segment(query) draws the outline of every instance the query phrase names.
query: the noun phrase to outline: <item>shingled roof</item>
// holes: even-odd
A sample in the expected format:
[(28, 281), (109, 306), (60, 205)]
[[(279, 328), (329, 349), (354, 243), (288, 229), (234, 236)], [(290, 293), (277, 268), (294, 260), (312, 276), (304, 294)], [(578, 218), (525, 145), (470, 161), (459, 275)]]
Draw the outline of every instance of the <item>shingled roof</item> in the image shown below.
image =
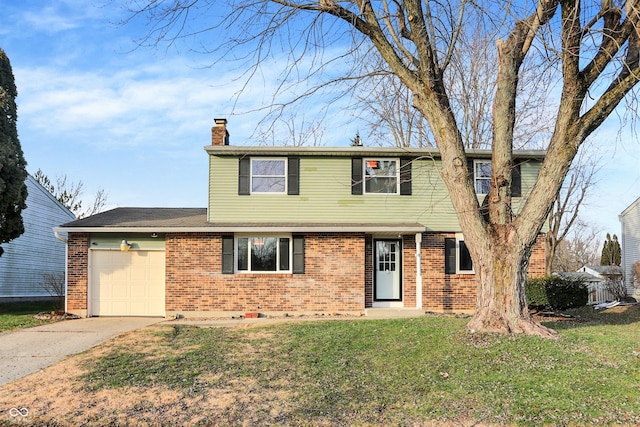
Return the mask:
[(412, 233), (422, 233), (426, 228), (418, 223), (321, 223), (291, 222), (283, 223), (271, 222), (249, 223), (229, 223), (207, 222), (207, 208), (145, 208), (123, 207), (114, 209), (85, 218), (66, 223), (53, 229), (57, 232), (169, 232), (205, 232), (212, 231), (235, 232), (250, 232), (258, 230), (262, 232), (317, 232), (340, 231), (347, 232)]
[(122, 207), (96, 214), (89, 217), (76, 220), (62, 225), (63, 228), (85, 228), (106, 227), (104, 228), (121, 227), (132, 228), (139, 227), (143, 228), (154, 227), (164, 228), (169, 227), (205, 227), (208, 225), (207, 220), (207, 208), (148, 208)]

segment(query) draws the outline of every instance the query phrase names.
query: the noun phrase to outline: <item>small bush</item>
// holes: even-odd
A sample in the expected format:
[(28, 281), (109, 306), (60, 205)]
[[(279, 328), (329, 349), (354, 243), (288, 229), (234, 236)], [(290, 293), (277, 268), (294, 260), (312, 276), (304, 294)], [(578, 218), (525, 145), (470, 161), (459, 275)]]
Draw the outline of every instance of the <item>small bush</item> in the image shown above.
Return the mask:
[(65, 291), (65, 277), (64, 273), (44, 273), (43, 276), (43, 281), (40, 286), (55, 299), (55, 310), (60, 311), (64, 309)]
[(534, 308), (566, 309), (585, 306), (588, 301), (588, 287), (582, 282), (565, 279), (558, 276), (547, 276), (527, 280), (526, 289), (527, 303), (529, 307)]

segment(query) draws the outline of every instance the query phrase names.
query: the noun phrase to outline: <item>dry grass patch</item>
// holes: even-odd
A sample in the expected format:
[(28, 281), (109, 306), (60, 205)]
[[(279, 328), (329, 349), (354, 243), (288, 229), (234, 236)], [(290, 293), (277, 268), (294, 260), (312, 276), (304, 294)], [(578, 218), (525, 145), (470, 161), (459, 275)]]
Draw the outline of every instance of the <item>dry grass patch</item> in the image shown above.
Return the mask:
[(587, 310), (574, 312), (577, 320), (552, 322), (547, 325), (560, 331), (560, 340), (545, 340), (537, 337), (470, 334), (465, 330), (466, 319), (430, 317), (381, 321), (359, 320), (290, 323), (250, 328), (198, 328), (176, 324), (157, 325), (122, 336), (46, 370), (0, 388), (0, 422), (11, 423), (6, 408), (23, 407), (30, 409), (25, 424), (108, 426), (289, 425), (333, 426), (338, 425), (457, 425), (634, 425), (640, 422), (640, 360), (632, 353), (638, 346), (639, 309), (633, 308), (602, 313)]
[[(184, 383), (181, 377), (167, 383), (136, 385), (135, 381), (144, 381), (141, 377), (128, 379), (115, 376), (116, 382), (98, 384), (101, 378), (107, 380), (110, 372), (96, 370), (96, 363), (106, 360), (118, 361), (117, 355), (136, 354), (136, 360), (127, 359), (132, 363), (162, 366), (167, 359), (174, 360), (202, 349), (202, 345), (195, 344), (172, 346), (176, 333), (172, 326), (153, 326), (142, 330), (125, 334), (80, 355), (72, 357), (46, 369), (0, 388), (0, 424), (20, 421), (21, 425), (75, 426), (80, 425), (102, 426), (117, 425), (153, 426), (160, 425), (218, 425), (258, 425), (264, 413), (277, 418), (283, 403), (291, 399), (287, 391), (277, 390), (266, 392), (253, 379), (246, 377), (228, 378), (226, 374), (204, 370), (197, 377), (198, 388)], [(256, 328), (238, 347), (244, 360), (253, 359), (266, 349), (266, 343), (271, 335), (267, 332)], [(10, 416), (9, 408), (27, 408), (29, 416)], [(224, 386), (210, 386), (221, 382), (225, 376)], [(174, 365), (179, 373), (182, 367)]]

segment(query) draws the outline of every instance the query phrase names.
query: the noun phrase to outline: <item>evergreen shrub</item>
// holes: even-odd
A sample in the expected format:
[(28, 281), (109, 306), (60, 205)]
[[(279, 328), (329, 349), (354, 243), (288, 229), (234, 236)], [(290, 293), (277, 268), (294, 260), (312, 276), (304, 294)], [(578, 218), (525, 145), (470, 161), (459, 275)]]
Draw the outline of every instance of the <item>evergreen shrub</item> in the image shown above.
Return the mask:
[(527, 303), (530, 308), (547, 309), (558, 309), (560, 310), (585, 306), (588, 301), (588, 290), (587, 285), (581, 282), (567, 279), (557, 276), (543, 276), (545, 277), (532, 278), (528, 279), (526, 286)]

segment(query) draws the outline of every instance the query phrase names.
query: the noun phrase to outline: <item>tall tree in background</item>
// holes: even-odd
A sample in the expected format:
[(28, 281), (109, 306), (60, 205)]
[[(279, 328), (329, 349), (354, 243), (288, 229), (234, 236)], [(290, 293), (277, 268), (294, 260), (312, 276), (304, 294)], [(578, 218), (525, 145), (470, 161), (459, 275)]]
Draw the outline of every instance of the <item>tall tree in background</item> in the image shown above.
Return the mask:
[[(25, 181), (27, 176), (26, 164), (18, 137), (17, 126), (17, 107), (15, 99), (18, 95), (10, 62), (4, 50), (0, 49), (0, 244), (8, 242), (20, 236), (24, 231), (24, 226), (22, 218), (22, 210), (26, 208), (27, 189)], [(0, 256), (5, 250), (0, 247)]]
[[(446, 76), (445, 83), (466, 149), (491, 149), (493, 127), (492, 106), (497, 83), (494, 71), (497, 58), (495, 47), (483, 39), (482, 22), (472, 22), (461, 28), (455, 54), (451, 59), (451, 65), (445, 70)], [(382, 69), (381, 65), (365, 64), (366, 69), (375, 77), (364, 83), (368, 85), (359, 96), (356, 108), (370, 127), (370, 136), (380, 145), (388, 145), (391, 135), (397, 147), (432, 147), (436, 146), (429, 124), (420, 111), (414, 107), (411, 92), (396, 75), (387, 73), (375, 75), (375, 70)], [(541, 149), (543, 142), (550, 137), (553, 122), (554, 100), (552, 94), (553, 86), (540, 77), (540, 71), (529, 64), (524, 67), (519, 77), (518, 104), (516, 124), (514, 131), (514, 147), (521, 149)]]
[(601, 233), (600, 230), (594, 228), (590, 223), (577, 219), (572, 225), (571, 230), (558, 244), (555, 251), (555, 257), (554, 264), (556, 271), (569, 272), (574, 272), (586, 265), (598, 265), (600, 258), (600, 249), (597, 243), (598, 237)]
[[(469, 330), (535, 334), (551, 337), (556, 334), (533, 319), (526, 306), (525, 283), (532, 249), (580, 146), (625, 99), (637, 100), (633, 89), (640, 80), (640, 0), (617, 1), (543, 0), (522, 2), (407, 0), (316, 1), (269, 0), (217, 2), (213, 0), (177, 0), (168, 3), (149, 1), (129, 3), (135, 8), (133, 16), (143, 15), (154, 21), (147, 39), (153, 43), (193, 37), (206, 44), (208, 30), (217, 45), (203, 48), (210, 53), (219, 53), (223, 59), (233, 49), (249, 68), (246, 76), (254, 76), (272, 55), (283, 52), (290, 62), (284, 65), (278, 89), (282, 95), (293, 93), (293, 101), (318, 94), (319, 88), (332, 83), (347, 84), (352, 92), (373, 74), (362, 69), (363, 59), (378, 58), (383, 67), (373, 75), (393, 74), (411, 93), (413, 104), (426, 120), (441, 157), (440, 174), (455, 209), (473, 261), (477, 289), (476, 310), (468, 325)], [(491, 121), (492, 178), (484, 216), (469, 171), (465, 137), (453, 108), (451, 67), (465, 35), (462, 29), (469, 25), (480, 28), (482, 41), (497, 52), (493, 72), (496, 84), (492, 100)], [(539, 84), (532, 97), (555, 85), (559, 98), (551, 135), (546, 139), (547, 154), (536, 181), (520, 207), (512, 199), (511, 184), (517, 160), (514, 155), (522, 74), (530, 67), (537, 71)], [(212, 18), (200, 29), (191, 16)], [(292, 89), (295, 82), (301, 82), (301, 92)], [(274, 109), (281, 112), (283, 104), (274, 102)]]
[[(579, 214), (589, 192), (596, 184), (595, 176), (599, 168), (598, 164), (599, 156), (585, 147), (574, 161), (567, 177), (556, 197), (548, 218), (548, 231), (545, 235), (545, 272), (548, 276), (554, 272), (554, 263), (556, 259), (556, 253), (561, 245), (570, 234), (579, 218)], [(574, 247), (577, 242), (573, 242), (570, 246)], [(574, 271), (574, 270), (561, 270), (559, 271)]]
[(67, 175), (58, 176), (54, 185), (45, 173), (39, 169), (33, 177), (60, 202), (79, 218), (83, 218), (101, 212), (107, 201), (107, 194), (103, 189), (99, 189), (94, 196), (88, 207), (83, 209), (83, 201), (82, 197), (83, 193), (84, 185), (82, 181), (75, 182), (68, 180)]
[(611, 234), (607, 233), (605, 241), (603, 245), (600, 262), (600, 265), (605, 266), (620, 266), (621, 262), (621, 248), (616, 234), (614, 234), (612, 239)]

